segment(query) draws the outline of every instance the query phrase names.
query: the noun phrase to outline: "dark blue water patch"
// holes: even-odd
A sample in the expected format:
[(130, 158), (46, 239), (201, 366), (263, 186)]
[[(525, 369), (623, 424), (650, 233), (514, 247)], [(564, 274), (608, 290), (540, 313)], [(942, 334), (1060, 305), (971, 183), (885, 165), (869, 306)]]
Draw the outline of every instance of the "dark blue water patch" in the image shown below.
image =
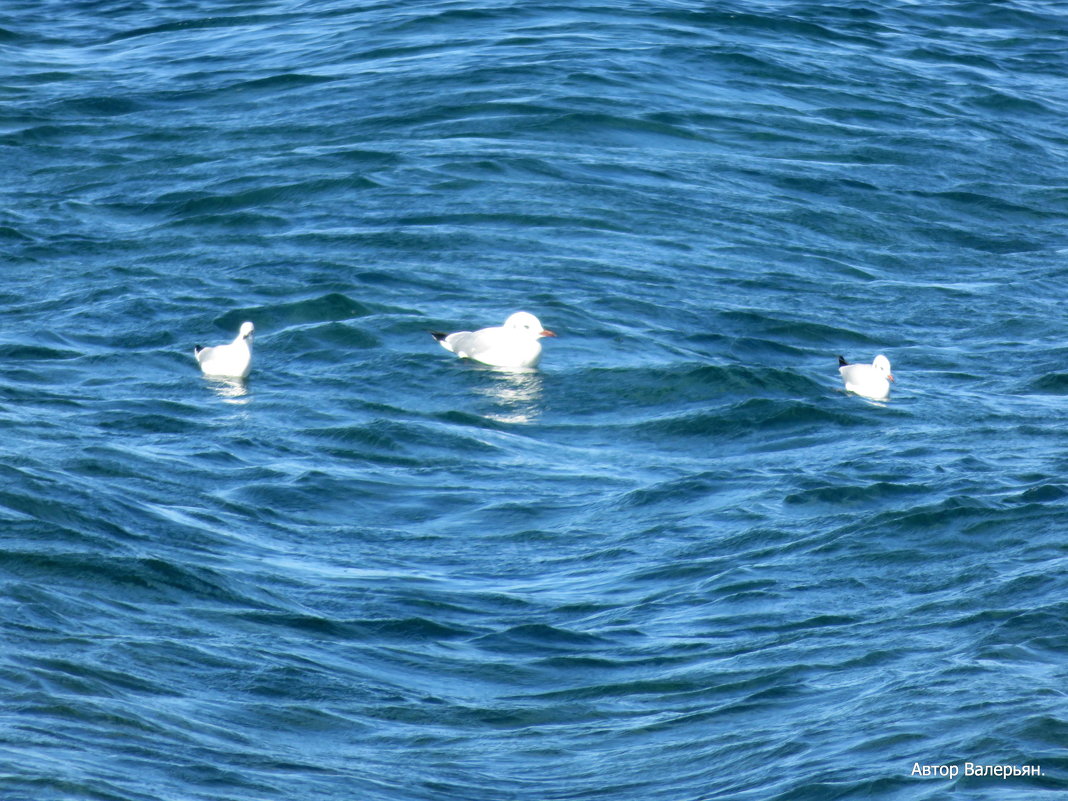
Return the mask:
[[(482, 438), (439, 426), (394, 423), (381, 420), (360, 426), (349, 426), (310, 430), (306, 432), (309, 437), (330, 445), (338, 458), (370, 459), (382, 464), (406, 465), (410, 467), (440, 468), (460, 461), (449, 458), (458, 452), (481, 453), (484, 457), (500, 452), (500, 448)], [(428, 460), (428, 454), (437, 450), (443, 458)]]
[(109, 44), (120, 40), (163, 33), (176, 32), (180, 33), (205, 29), (239, 27), (258, 27), (262, 25), (283, 20), (285, 17), (262, 15), (249, 15), (245, 16), (216, 16), (198, 19), (182, 19), (141, 28), (136, 28), (111, 35), (105, 43)]
[(811, 378), (797, 371), (745, 365), (705, 365), (692, 363), (670, 366), (622, 369), (590, 369), (568, 382), (576, 384), (575, 407), (584, 414), (601, 414), (629, 409), (637, 413), (644, 409), (662, 409), (666, 403), (677, 408), (698, 409), (696, 413), (710, 416), (733, 401), (744, 405), (746, 401), (777, 396), (786, 400), (823, 395), (823, 388)]
[(390, 311), (389, 307), (385, 307), (380, 304), (363, 303), (341, 293), (331, 293), (290, 303), (272, 304), (264, 308), (232, 311), (219, 320), (220, 326), (232, 325), (239, 315), (250, 316), (254, 314), (261, 317), (263, 326), (276, 329), (320, 323), (338, 322)]
[(5, 225), (0, 227), (0, 238), (7, 240), (29, 242), (27, 241), (32, 241), (32, 237), (15, 227)]
[(80, 590), (106, 597), (109, 592), (118, 594), (128, 603), (173, 603), (194, 598), (200, 602), (245, 603), (248, 597), (217, 571), (180, 565), (162, 559), (113, 555), (107, 556), (76, 552), (45, 554), (8, 552), (5, 562), (8, 575), (17, 580), (60, 584), (68, 591)]
[(1063, 500), (1068, 494), (1068, 488), (1058, 483), (1043, 483), (1038, 486), (1032, 487), (1024, 491), (1019, 495), (1018, 499), (1019, 503), (1034, 504), (1056, 503)]
[[(342, 621), (326, 617), (300, 616), (291, 614), (253, 612), (240, 616), (244, 622), (267, 628), (290, 630), (299, 635), (321, 639), (362, 641), (373, 638), (376, 642), (411, 643), (439, 643), (450, 640), (471, 638), (472, 633), (469, 629), (444, 625), (422, 618), (415, 618), (391, 620), (375, 619)], [(279, 690), (285, 685), (279, 684)]]
[(34, 345), (22, 345), (13, 344), (0, 347), (0, 358), (12, 361), (27, 361), (34, 362), (71, 359), (79, 357), (81, 354), (75, 351), (57, 349)]
[(1061, 395), (1068, 394), (1068, 373), (1053, 372), (1039, 377), (1033, 380), (1031, 384), (1033, 391), (1043, 394), (1054, 395)]
[(927, 494), (924, 486), (902, 484), (891, 482), (878, 482), (867, 486), (823, 486), (785, 496), (784, 502), (791, 504), (824, 504), (835, 507), (853, 507), (869, 509), (882, 503), (888, 503), (911, 496), (917, 497)]
[(528, 654), (532, 651), (542, 652), (587, 650), (598, 643), (598, 638), (549, 626), (526, 624), (498, 634), (490, 635), (477, 639), (475, 645), (498, 654), (513, 651)]
[(166, 405), (160, 410), (157, 403), (152, 403), (151, 408), (138, 411), (135, 407), (111, 410), (97, 416), (96, 425), (104, 432), (151, 434), (191, 434), (197, 430), (200, 421), (191, 417), (182, 418), (168, 412)]
[(214, 230), (224, 234), (231, 232), (248, 236), (257, 234), (262, 235), (289, 230), (289, 223), (286, 217), (282, 215), (234, 211), (229, 213), (213, 214), (200, 214), (182, 218), (163, 227), (180, 230), (185, 228)]
[[(355, 176), (338, 179), (312, 179), (285, 185), (274, 184), (268, 188), (262, 187), (262, 180), (252, 177), (235, 186), (212, 186), (210, 191), (206, 189), (185, 191), (157, 198), (149, 208), (150, 212), (163, 212), (176, 220), (193, 221), (228, 212), (232, 213), (249, 208), (255, 209), (284, 208), (294, 201), (313, 202), (324, 195), (347, 195), (353, 191), (374, 188), (378, 184), (364, 176)], [(241, 184), (252, 184), (251, 188), (242, 188)]]
[(820, 405), (792, 400), (776, 400), (760, 398), (741, 401), (714, 411), (702, 411), (664, 418), (640, 424), (638, 430), (644, 438), (699, 436), (722, 438), (727, 440), (748, 437), (758, 433), (765, 439), (774, 435), (795, 436), (799, 433), (814, 432), (843, 424), (858, 426), (862, 422), (843, 410), (827, 409)]

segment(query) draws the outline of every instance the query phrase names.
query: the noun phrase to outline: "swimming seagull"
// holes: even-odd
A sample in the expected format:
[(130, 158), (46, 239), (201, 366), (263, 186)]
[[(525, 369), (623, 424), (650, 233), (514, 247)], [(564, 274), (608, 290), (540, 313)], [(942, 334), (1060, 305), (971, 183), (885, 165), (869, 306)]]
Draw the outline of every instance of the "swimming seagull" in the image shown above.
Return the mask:
[(876, 356), (871, 364), (850, 364), (843, 357), (839, 356), (839, 370), (844, 382), (847, 391), (875, 400), (882, 400), (888, 398), (890, 391), (890, 383), (894, 381), (890, 363), (886, 356), (880, 354)]
[(435, 339), (446, 349), (463, 358), (468, 358), (492, 366), (510, 368), (528, 368), (537, 365), (542, 349), (539, 338), (557, 336), (552, 331), (546, 330), (536, 316), (528, 312), (520, 311), (509, 316), (502, 326), (485, 328), (474, 332), (462, 331), (449, 334), (438, 332), (431, 332)]
[(251, 349), (254, 329), (253, 322), (244, 322), (241, 326), (238, 335), (231, 343), (210, 347), (195, 346), (194, 353), (204, 375), (237, 378), (243, 378), (248, 375), (251, 365)]

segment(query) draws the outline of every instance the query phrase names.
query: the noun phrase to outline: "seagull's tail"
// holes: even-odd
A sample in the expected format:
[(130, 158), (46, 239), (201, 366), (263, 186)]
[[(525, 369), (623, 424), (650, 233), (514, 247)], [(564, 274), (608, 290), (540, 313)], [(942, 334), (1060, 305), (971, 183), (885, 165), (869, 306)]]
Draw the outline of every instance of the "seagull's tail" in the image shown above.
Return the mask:
[(849, 364), (840, 354), (838, 357), (839, 367), (846, 366)]
[(432, 331), (431, 334), (434, 338), (442, 347), (451, 352), (455, 352), (453, 344), (448, 341), (450, 334), (440, 332)]

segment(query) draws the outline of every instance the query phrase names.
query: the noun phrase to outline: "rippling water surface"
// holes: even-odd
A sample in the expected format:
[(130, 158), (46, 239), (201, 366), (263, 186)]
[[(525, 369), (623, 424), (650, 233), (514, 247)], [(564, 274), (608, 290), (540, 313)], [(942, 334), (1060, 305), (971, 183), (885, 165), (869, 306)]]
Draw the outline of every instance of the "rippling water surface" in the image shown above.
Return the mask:
[[(0, 263), (0, 715), (0, 794), (6, 799), (387, 799), (526, 800), (1059, 798), (1067, 788), (1068, 340), (1066, 336), (1068, 4), (1060, 2), (617, 2), (116, 2), (11, 2), (0, 9)], [(536, 372), (505, 373), (454, 359), (427, 332), (495, 324), (522, 308), (556, 331)], [(244, 319), (256, 323), (255, 370), (246, 384), (202, 379), (191, 348), (230, 339)], [(886, 404), (843, 394), (836, 356), (864, 362), (887, 353), (898, 380)], [(1041, 776), (964, 776), (964, 763), (1041, 767)], [(918, 766), (958, 767), (959, 775), (915, 775)]]

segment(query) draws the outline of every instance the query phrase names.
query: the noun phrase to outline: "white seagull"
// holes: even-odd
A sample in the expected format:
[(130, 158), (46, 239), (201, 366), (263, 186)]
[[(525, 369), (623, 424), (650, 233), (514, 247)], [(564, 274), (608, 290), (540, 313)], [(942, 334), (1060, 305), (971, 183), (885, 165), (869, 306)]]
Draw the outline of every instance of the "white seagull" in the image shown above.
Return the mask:
[(247, 377), (251, 367), (251, 349), (253, 338), (254, 327), (252, 322), (243, 322), (237, 336), (231, 343), (210, 347), (195, 346), (194, 354), (204, 374), (210, 376), (237, 378)]
[(894, 381), (890, 363), (886, 356), (880, 354), (876, 356), (871, 364), (850, 364), (843, 357), (839, 356), (839, 371), (843, 379), (846, 390), (867, 398), (877, 400), (885, 400), (890, 394), (890, 383)]
[(431, 332), (435, 339), (446, 349), (462, 358), (469, 358), (487, 365), (508, 368), (527, 368), (536, 366), (542, 349), (539, 339), (546, 336), (553, 337), (557, 334), (544, 328), (536, 316), (527, 312), (520, 311), (510, 315), (502, 326), (485, 328), (474, 332), (462, 331), (449, 334), (438, 332)]

